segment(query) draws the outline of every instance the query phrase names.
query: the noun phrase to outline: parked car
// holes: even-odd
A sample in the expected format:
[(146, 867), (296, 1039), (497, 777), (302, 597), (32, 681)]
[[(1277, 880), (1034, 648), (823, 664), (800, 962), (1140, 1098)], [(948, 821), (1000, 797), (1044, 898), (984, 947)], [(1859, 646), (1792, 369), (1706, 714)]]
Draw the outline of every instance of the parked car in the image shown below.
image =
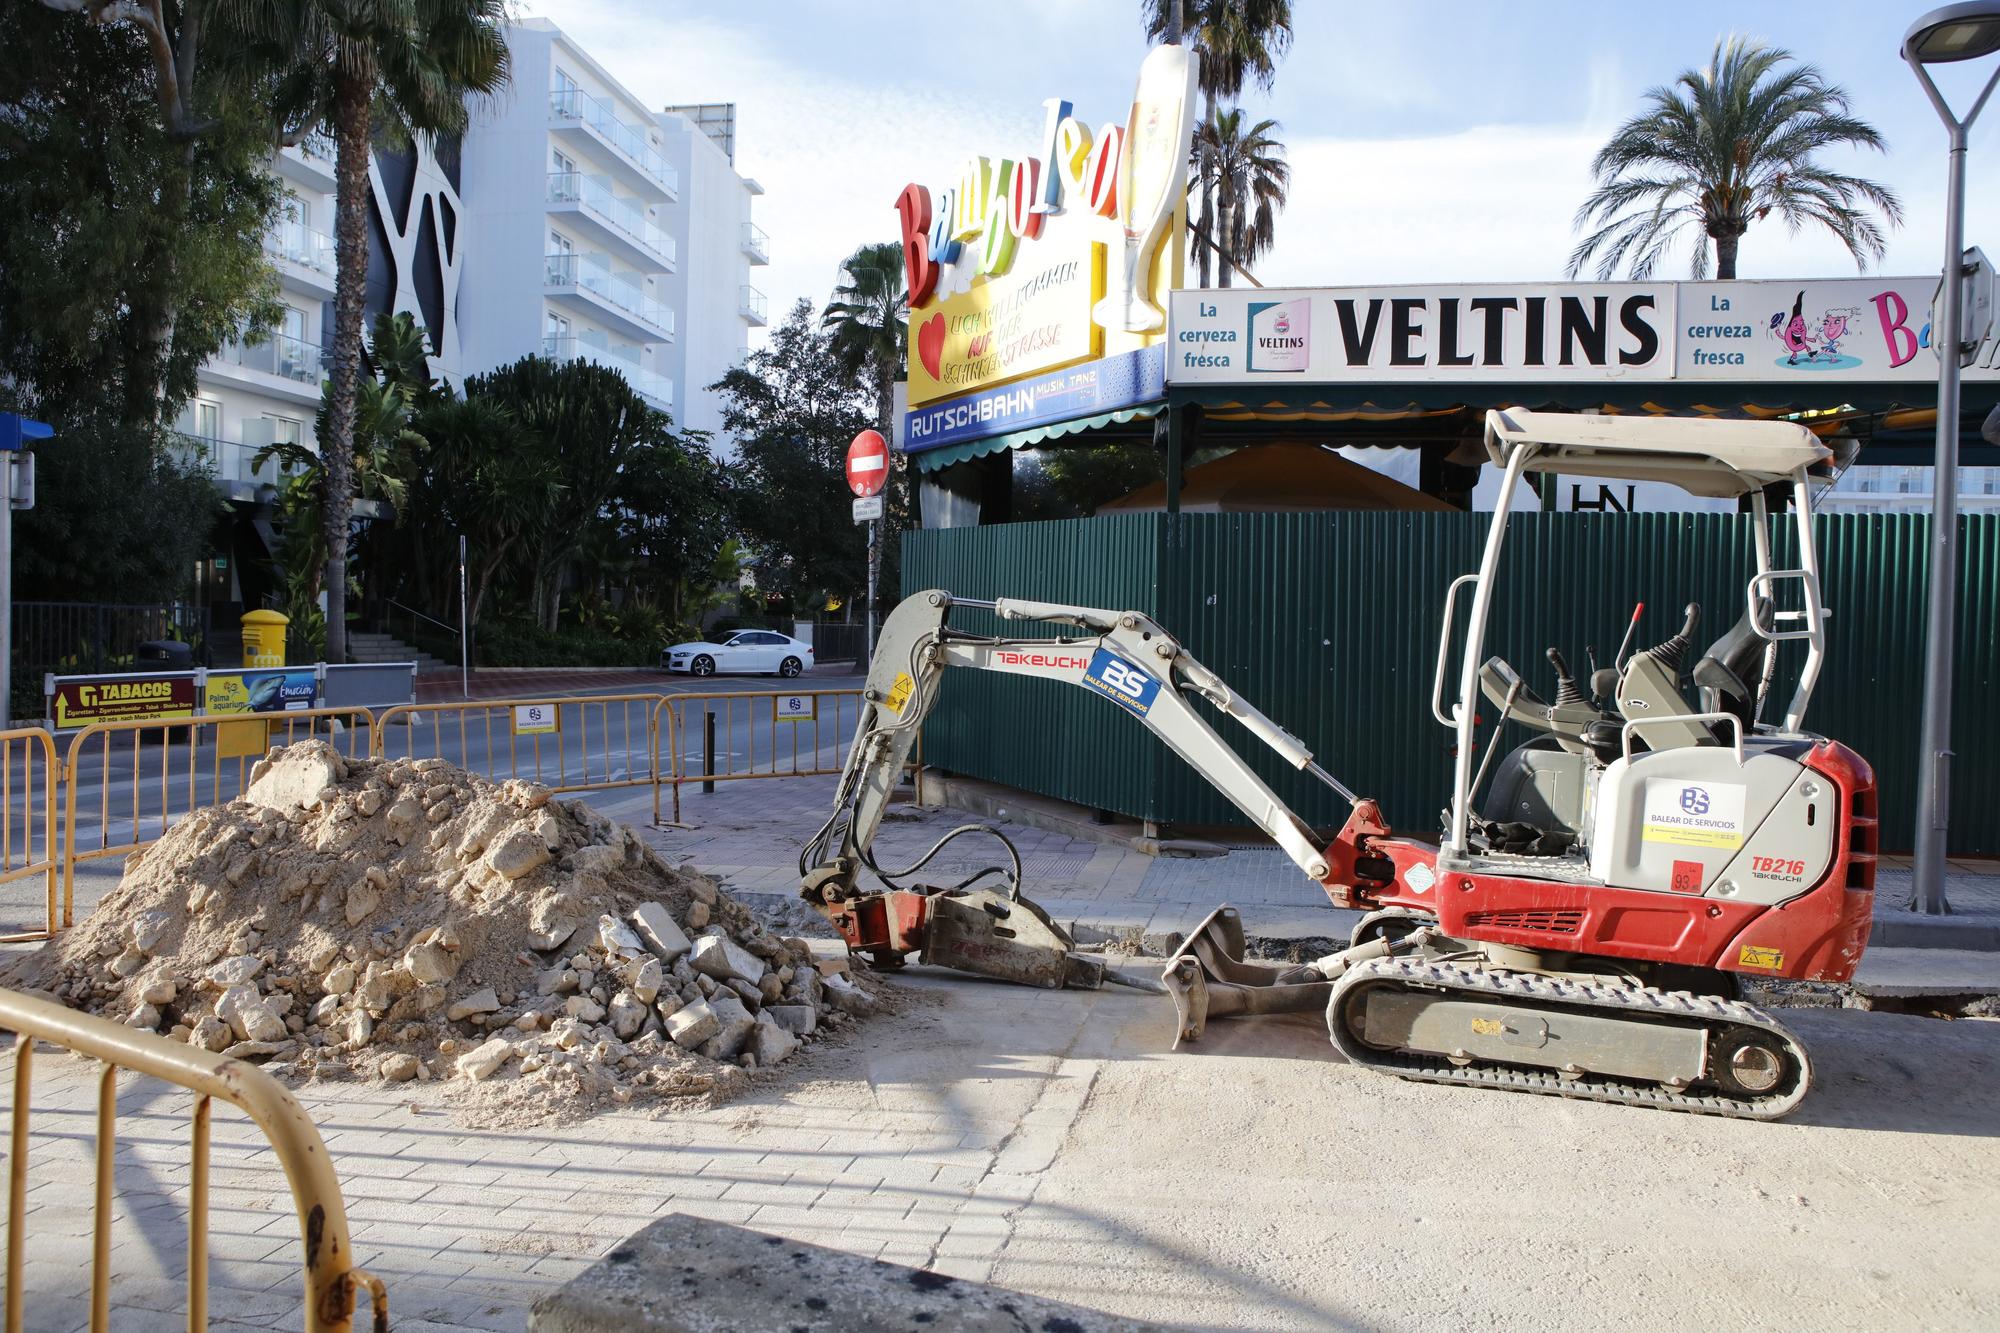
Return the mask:
[(720, 672), (732, 674), (773, 673), (783, 677), (796, 677), (814, 666), (813, 645), (774, 631), (746, 629), (716, 632), (710, 639), (676, 644), (662, 650), (661, 669), (671, 672), (685, 672), (704, 677)]

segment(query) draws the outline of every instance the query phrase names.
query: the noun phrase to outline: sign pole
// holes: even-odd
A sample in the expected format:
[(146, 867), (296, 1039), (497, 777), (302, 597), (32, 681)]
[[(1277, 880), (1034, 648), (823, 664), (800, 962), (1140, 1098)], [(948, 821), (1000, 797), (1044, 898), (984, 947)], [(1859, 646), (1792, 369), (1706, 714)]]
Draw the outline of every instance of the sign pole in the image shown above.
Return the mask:
[(876, 634), (876, 592), (879, 563), (879, 519), (871, 519), (869, 523), (867, 611), (867, 620), (863, 667), (872, 665)]
[(468, 619), (467, 574), (467, 539), (461, 534), (458, 541), (459, 575), (461, 601), (460, 622), (462, 697), (469, 698), (469, 639), (467, 631)]

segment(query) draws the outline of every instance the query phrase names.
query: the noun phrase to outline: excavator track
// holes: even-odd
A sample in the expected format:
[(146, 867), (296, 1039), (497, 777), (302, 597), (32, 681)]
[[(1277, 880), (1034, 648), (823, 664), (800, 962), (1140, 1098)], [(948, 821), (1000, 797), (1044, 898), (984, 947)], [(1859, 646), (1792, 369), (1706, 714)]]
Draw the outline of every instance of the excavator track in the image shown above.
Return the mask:
[[(1555, 977), (1411, 957), (1390, 957), (1358, 964), (1341, 977), (1328, 1003), (1328, 1027), (1333, 1045), (1353, 1064), (1411, 1080), (1542, 1094), (1693, 1113), (1763, 1121), (1779, 1119), (1800, 1105), (1811, 1085), (1811, 1065), (1799, 1041), (1761, 1010), (1740, 1002), (1580, 977)], [(1486, 1059), (1460, 1064), (1441, 1054), (1382, 1049), (1359, 1040), (1353, 1021), (1369, 995), (1385, 990), (1491, 1002), (1494, 1013), (1581, 1013), (1639, 1024), (1699, 1028), (1709, 1034), (1712, 1053), (1715, 1034), (1747, 1029), (1774, 1039), (1795, 1064), (1795, 1075), (1763, 1095), (1733, 1095), (1711, 1081), (1682, 1091), (1654, 1082), (1581, 1074), (1570, 1077), (1553, 1068)]]

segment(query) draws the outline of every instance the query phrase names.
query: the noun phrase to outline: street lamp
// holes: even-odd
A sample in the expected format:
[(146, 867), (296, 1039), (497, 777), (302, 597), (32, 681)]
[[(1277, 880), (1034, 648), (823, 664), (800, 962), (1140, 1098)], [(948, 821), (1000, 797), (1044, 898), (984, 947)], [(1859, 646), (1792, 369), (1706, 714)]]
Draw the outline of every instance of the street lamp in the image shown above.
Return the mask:
[(1945, 876), (1948, 815), (1952, 675), (1956, 584), (1956, 470), (1960, 408), (1961, 312), (1963, 251), (1964, 171), (1968, 131), (2000, 80), (1998, 67), (1963, 120), (1953, 115), (1925, 66), (1976, 59), (2000, 51), (2000, 0), (1970, 0), (1938, 8), (1917, 20), (1906, 33), (1901, 50), (1946, 127), (1949, 139), (1945, 253), (1939, 308), (1934, 312), (1932, 343), (1939, 357), (1927, 646), (1912, 899), (1908, 907), (1929, 914), (1946, 914)]

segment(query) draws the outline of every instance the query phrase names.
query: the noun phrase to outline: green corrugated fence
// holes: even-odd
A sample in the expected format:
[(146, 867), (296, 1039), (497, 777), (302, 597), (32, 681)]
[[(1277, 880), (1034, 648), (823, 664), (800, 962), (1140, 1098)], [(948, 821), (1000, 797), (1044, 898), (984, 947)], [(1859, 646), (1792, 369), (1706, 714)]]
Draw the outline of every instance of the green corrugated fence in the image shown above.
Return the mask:
[[(1434, 834), (1448, 790), (1453, 735), (1434, 721), (1428, 706), (1445, 588), (1454, 577), (1476, 569), (1488, 515), (1362, 513), (1142, 515), (906, 533), (903, 587), (940, 587), (971, 598), (1022, 597), (1150, 612), (1250, 701), (1303, 739), (1335, 776), (1382, 801), (1392, 823), (1413, 833)], [(1488, 635), (1488, 651), (1505, 657), (1545, 699), (1555, 687), (1543, 650), (1556, 645), (1583, 679), (1586, 643), (1608, 664), (1637, 600), (1647, 608), (1634, 646), (1655, 644), (1677, 630), (1687, 601), (1702, 606), (1697, 652), (1738, 619), (1752, 564), (1751, 519), (1725, 514), (1533, 514), (1513, 518)], [(964, 672), (950, 675), (926, 734), (926, 759), (939, 767), (1135, 817), (1183, 825), (1243, 824), (1233, 808), (1127, 716), (1103, 700), (1053, 683)], [(1881, 786), (1884, 848), (1911, 845), (1927, 569), (1928, 517), (1835, 515), (1817, 519), (1830, 646), (1807, 726), (1850, 744), (1873, 763)], [(1950, 849), (1959, 855), (2000, 855), (2000, 515), (1963, 517)], [(1210, 720), (1310, 822), (1337, 826), (1346, 807), (1321, 785), (1286, 770), (1256, 742), (1210, 711)], [(1803, 650), (1788, 644), (1763, 718), (1781, 717)], [(953, 625), (982, 633), (1000, 629), (991, 614), (955, 611)], [(1776, 562), (1791, 561), (1790, 521), (1777, 525)], [(1043, 634), (1042, 627), (1009, 625), (1008, 633)], [(1527, 737), (1511, 727), (1506, 746)]]

